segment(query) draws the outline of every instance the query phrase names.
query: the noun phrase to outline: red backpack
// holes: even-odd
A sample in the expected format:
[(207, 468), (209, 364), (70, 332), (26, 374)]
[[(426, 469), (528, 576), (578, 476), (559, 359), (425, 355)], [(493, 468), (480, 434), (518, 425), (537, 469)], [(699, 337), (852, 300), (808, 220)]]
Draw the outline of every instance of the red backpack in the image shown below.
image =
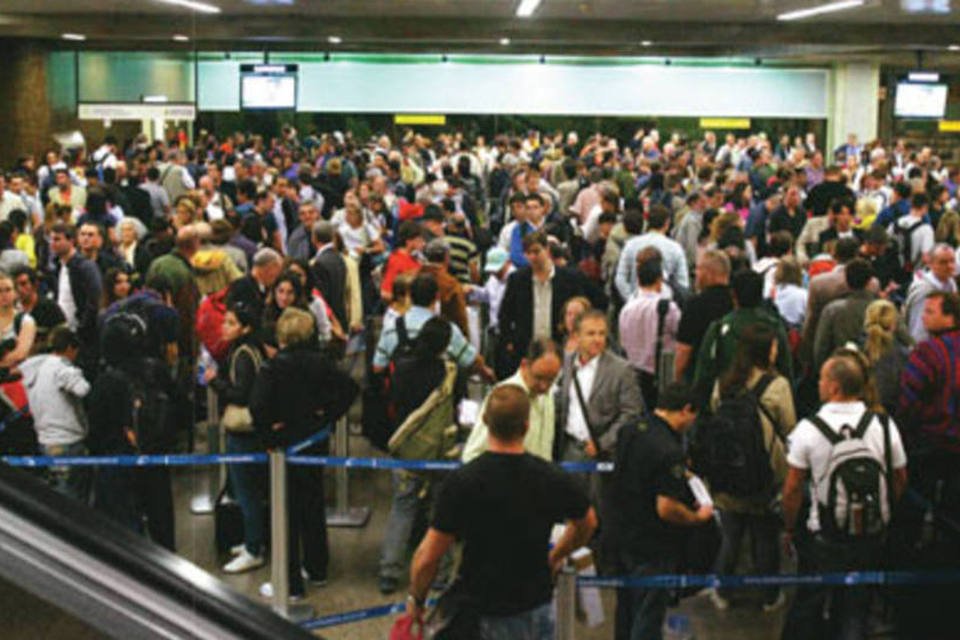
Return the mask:
[(210, 294), (203, 298), (198, 308), (195, 327), (198, 339), (216, 361), (221, 362), (228, 356), (230, 344), (222, 340), (222, 327), (225, 314), (227, 309), (226, 302), (229, 286)]

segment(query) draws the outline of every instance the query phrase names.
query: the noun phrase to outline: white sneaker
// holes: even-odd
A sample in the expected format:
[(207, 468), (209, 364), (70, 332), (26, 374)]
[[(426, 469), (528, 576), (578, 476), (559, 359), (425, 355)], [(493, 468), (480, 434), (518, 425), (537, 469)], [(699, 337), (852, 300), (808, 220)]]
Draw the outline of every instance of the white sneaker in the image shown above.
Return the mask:
[(709, 594), (709, 598), (716, 609), (720, 611), (726, 611), (729, 607), (729, 601), (720, 595), (716, 589), (712, 589)]
[(229, 552), (233, 556), (239, 555), (239, 554), (246, 549), (245, 544), (241, 543), (230, 548)]
[(263, 556), (253, 556), (245, 548), (223, 567), (224, 572), (230, 574), (235, 574), (247, 571), (263, 566), (265, 562)]
[[(261, 597), (268, 599), (273, 599), (274, 595), (273, 585), (269, 582), (265, 582), (260, 585), (259, 590)], [(305, 596), (301, 595), (292, 595), (288, 598), (290, 602), (298, 602), (303, 600)]]
[(778, 594), (776, 600), (771, 603), (765, 604), (762, 607), (762, 611), (765, 613), (770, 613), (774, 612), (783, 607), (786, 603), (786, 599), (785, 592), (781, 590)]

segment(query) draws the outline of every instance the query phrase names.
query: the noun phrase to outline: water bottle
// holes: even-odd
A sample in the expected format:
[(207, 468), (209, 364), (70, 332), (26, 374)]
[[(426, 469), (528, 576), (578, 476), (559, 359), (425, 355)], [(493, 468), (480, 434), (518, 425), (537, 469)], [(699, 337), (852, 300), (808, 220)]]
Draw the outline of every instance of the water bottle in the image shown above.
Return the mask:
[(680, 613), (667, 614), (663, 628), (663, 640), (695, 640), (690, 620), (688, 616)]

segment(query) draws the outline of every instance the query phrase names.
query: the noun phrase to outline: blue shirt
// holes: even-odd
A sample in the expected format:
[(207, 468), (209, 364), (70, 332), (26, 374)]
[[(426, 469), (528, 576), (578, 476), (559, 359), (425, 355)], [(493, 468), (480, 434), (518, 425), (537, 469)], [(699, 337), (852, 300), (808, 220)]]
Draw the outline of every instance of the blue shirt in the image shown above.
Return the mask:
[[(446, 354), (462, 368), (466, 368), (472, 366), (477, 357), (476, 349), (468, 342), (459, 327), (451, 323), (451, 337)], [(395, 325), (384, 326), (372, 361), (373, 367), (384, 368), (388, 365), (399, 342)], [(407, 334), (409, 340), (414, 340), (425, 323), (435, 315), (429, 308), (413, 305), (403, 316)]]
[(642, 235), (629, 239), (623, 247), (617, 267), (615, 278), (615, 284), (620, 294), (624, 300), (628, 300), (637, 288), (637, 277), (636, 258), (639, 252), (649, 246), (653, 246), (659, 250), (663, 259), (664, 279), (669, 281), (673, 278), (673, 283), (685, 288), (690, 289), (689, 274), (686, 256), (682, 247), (675, 241), (658, 232), (649, 232)]
[(511, 235), (509, 254), (511, 263), (518, 268), (527, 266), (529, 263), (524, 254), (522, 241), (524, 236), (533, 231), (532, 226), (526, 221), (514, 225)]

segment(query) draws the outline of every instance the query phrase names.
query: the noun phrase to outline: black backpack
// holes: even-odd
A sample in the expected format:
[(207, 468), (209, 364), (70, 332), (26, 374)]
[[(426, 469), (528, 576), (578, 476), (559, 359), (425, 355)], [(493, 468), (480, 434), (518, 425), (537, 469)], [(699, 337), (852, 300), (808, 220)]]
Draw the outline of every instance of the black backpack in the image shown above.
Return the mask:
[(400, 316), (396, 319), (395, 328), (397, 335), (397, 343), (386, 371), (378, 374), (369, 369), (367, 379), (362, 394), (362, 432), (374, 446), (383, 451), (388, 452), (388, 442), (397, 426), (395, 406), (393, 401), (394, 377), (398, 369), (398, 362), (414, 360), (413, 353), (414, 342), (409, 338), (404, 316)]
[(163, 363), (154, 359), (143, 359), (137, 368), (137, 373), (132, 375), (130, 371), (124, 371), (132, 403), (131, 425), (136, 437), (138, 453), (170, 453), (176, 442), (176, 426), (174, 420), (175, 414), (172, 399), (172, 383)]
[(706, 417), (697, 424), (691, 451), (695, 470), (709, 481), (711, 490), (741, 497), (755, 497), (772, 492), (774, 483), (773, 473), (769, 459), (769, 446), (764, 440), (760, 415), (761, 411), (771, 421), (776, 437), (781, 437), (777, 423), (759, 401), (774, 378), (772, 374), (765, 374), (751, 390), (737, 394), (723, 396), (715, 414)]
[(899, 240), (900, 248), (900, 261), (902, 273), (901, 276), (907, 283), (911, 278), (916, 266), (912, 258), (912, 236), (915, 230), (924, 224), (923, 219), (906, 227), (894, 224), (894, 230), (896, 235)]

